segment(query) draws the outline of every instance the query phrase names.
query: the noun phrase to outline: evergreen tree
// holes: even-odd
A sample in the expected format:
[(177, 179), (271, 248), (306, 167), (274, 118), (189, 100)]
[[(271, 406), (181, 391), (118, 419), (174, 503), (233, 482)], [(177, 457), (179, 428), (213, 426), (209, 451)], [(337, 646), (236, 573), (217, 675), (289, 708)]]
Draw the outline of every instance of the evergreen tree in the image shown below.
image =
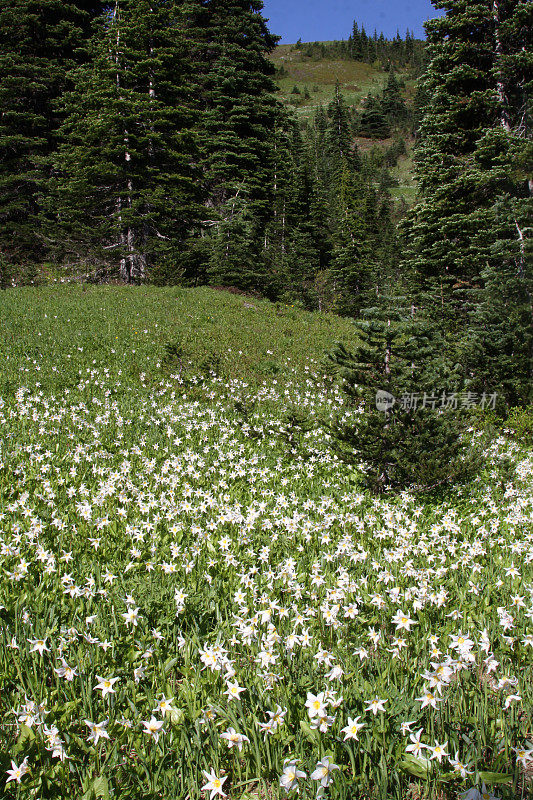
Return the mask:
[(277, 297), (282, 291), (286, 283), (287, 265), (288, 239), (290, 228), (292, 224), (292, 204), (295, 193), (295, 177), (298, 169), (297, 162), (302, 141), (301, 133), (294, 120), (287, 118), (287, 124), (277, 126), (275, 131), (273, 172), (274, 170), (271, 214), (265, 233), (266, 244), (265, 251), (265, 257), (268, 262), (272, 293)]
[(218, 207), (225, 224), (218, 224), (212, 239), (208, 267), (208, 275), (210, 284), (234, 287), (244, 290), (258, 290), (264, 293), (267, 287), (266, 266), (266, 255), (263, 251), (257, 229), (258, 222), (251, 212), (249, 198), (243, 197), (242, 201), (237, 195), (228, 200), (225, 205)]
[[(290, 120), (287, 139), (276, 150), (275, 193), (273, 212), (274, 219), (268, 228), (269, 254), (273, 272), (277, 277), (277, 295), (287, 301), (300, 301), (309, 309), (317, 308), (321, 303), (321, 297), (317, 287), (317, 277), (327, 264), (329, 255), (325, 211), (318, 192), (313, 150), (311, 142), (303, 137), (298, 124), (295, 120)], [(271, 243), (276, 241), (275, 230), (279, 231), (276, 239), (281, 246), (273, 250)]]
[(337, 199), (338, 207), (331, 268), (331, 277), (336, 300), (335, 310), (339, 313), (356, 317), (367, 299), (367, 293), (372, 283), (375, 265), (372, 230), (374, 220), (370, 219), (373, 210), (369, 195), (370, 189), (364, 182), (362, 176), (353, 172), (345, 161), (343, 167)]
[(397, 79), (393, 68), (391, 66), (382, 92), (381, 103), (381, 110), (391, 124), (402, 122), (405, 118), (407, 114), (407, 108), (404, 100), (401, 94), (401, 89), (399, 81)]
[(361, 56), (363, 61), (368, 61), (370, 56), (370, 40), (365, 30), (364, 26), (362, 24), (360, 34), (360, 48)]
[(405, 38), (404, 47), (404, 63), (411, 63), (414, 53), (414, 35), (407, 29)]
[(354, 406), (362, 404), (363, 412), (357, 423), (348, 423), (342, 418), (332, 431), (340, 456), (350, 462), (364, 465), (364, 482), (372, 491), (379, 492), (389, 489), (435, 490), (448, 486), (469, 476), (476, 467), (478, 452), (471, 447), (467, 456), (464, 437), (467, 421), (460, 411), (461, 401), (456, 392), (457, 378), (439, 355), (439, 335), (428, 321), (414, 316), (405, 298), (388, 290), (364, 316), (357, 324), (359, 344), (352, 354), (340, 345), (329, 356), (339, 368), (344, 379), (343, 389)]
[[(488, 342), (482, 328), (478, 328), (481, 319), (495, 318), (496, 306), (489, 310), (493, 298), (502, 309), (503, 297), (517, 294), (527, 299), (530, 267), (526, 258), (502, 257), (512, 239), (520, 250), (532, 204), (526, 174), (518, 168), (517, 153), (530, 136), (531, 122), (528, 101), (532, 77), (531, 40), (533, 25), (533, 5), (522, 0), (481, 0), (474, 4), (461, 0), (441, 0), (435, 6), (446, 9), (446, 15), (427, 23), (430, 62), (423, 83), (427, 100), (417, 148), (417, 170), (421, 197), (410, 222), (408, 239), (409, 257), (420, 272), (426, 307), (445, 335), (450, 359), (464, 362), (464, 380), (478, 385), (488, 373), (493, 343)], [(513, 333), (517, 363), (529, 358), (520, 322)], [(517, 211), (517, 217), (497, 213), (502, 202)], [(493, 291), (499, 284), (503, 293), (498, 301)], [(515, 272), (515, 279), (503, 286), (510, 278), (510, 270)], [(485, 341), (485, 357), (479, 343)], [(501, 343), (502, 353), (510, 347)], [(477, 307), (483, 302), (483, 313)]]
[[(199, 11), (203, 15), (199, 41), (196, 46), (199, 74), (196, 81), (200, 113), (198, 129), (201, 155), (200, 162), (206, 194), (207, 213), (214, 224), (212, 230), (217, 242), (225, 241), (236, 223), (236, 208), (246, 222), (241, 229), (241, 245), (237, 251), (229, 247), (217, 248), (218, 260), (213, 278), (225, 284), (231, 279), (233, 285), (248, 284), (248, 278), (238, 279), (239, 267), (243, 258), (257, 269), (257, 286), (264, 285), (268, 278), (265, 272), (265, 257), (257, 259), (257, 254), (264, 249), (264, 234), (269, 218), (273, 187), (275, 151), (275, 131), (280, 119), (281, 108), (274, 95), (276, 89), (273, 79), (275, 68), (268, 57), (278, 38), (270, 33), (261, 12), (263, 5), (260, 0), (209, 0)], [(250, 246), (246, 257), (245, 238)]]
[(64, 250), (69, 261), (91, 263), (98, 267), (115, 266), (122, 279), (130, 282), (156, 276), (159, 270), (170, 280), (185, 237), (196, 219), (197, 175), (193, 166), (194, 146), (191, 136), (192, 117), (190, 107), (186, 53), (179, 35), (179, 9), (175, 3), (147, 0), (116, 0), (112, 15), (102, 21), (94, 38), (92, 63), (76, 72), (76, 88), (66, 96), (64, 104), (66, 119), (61, 131), (63, 140), (57, 160), (58, 175), (53, 200), (58, 210), (58, 251)]
[(413, 34), (407, 29), (405, 42), (398, 31), (393, 39), (387, 39), (383, 33), (378, 34), (376, 30), (370, 38), (362, 26), (360, 30), (358, 23), (354, 21), (351, 32), (347, 40), (335, 41), (326, 44), (317, 42), (307, 44), (303, 55), (311, 58), (320, 59), (340, 59), (345, 58), (372, 63), (377, 60), (381, 61), (382, 67), (387, 70), (392, 65), (402, 68), (406, 66), (410, 67), (418, 74), (423, 54), (425, 43), (421, 40), (415, 40)]
[(352, 44), (351, 57), (357, 61), (362, 60), (363, 56), (362, 37), (358, 25), (355, 20), (353, 24), (352, 35)]
[(328, 116), (321, 105), (315, 113), (312, 128), (308, 131), (307, 142), (307, 151), (304, 157), (308, 160), (311, 173), (313, 190), (310, 199), (310, 217), (316, 244), (320, 254), (320, 261), (321, 269), (328, 269), (331, 251), (331, 235), (334, 225), (336, 199), (337, 181), (332, 179), (332, 168), (336, 170), (338, 165), (332, 165), (329, 155), (328, 140)]
[(350, 120), (350, 116), (340, 89), (340, 85), (337, 79), (335, 87), (335, 94), (327, 109), (328, 122), (325, 140), (327, 156), (331, 164), (331, 175), (339, 174), (344, 162), (349, 162), (353, 169), (359, 169), (361, 164), (357, 148), (352, 145), (352, 128)]
[(368, 101), (367, 106), (361, 114), (359, 121), (359, 135), (374, 139), (382, 139), (390, 137), (391, 132), (390, 125), (378, 99), (372, 99)]
[(493, 208), (491, 231), (491, 255), (480, 275), (480, 287), (473, 294), (468, 334), (463, 344), (464, 359), (474, 377), (470, 382), (471, 388), (481, 395), (499, 391), (504, 402), (512, 406), (533, 401), (533, 241), (523, 230), (528, 220), (524, 218), (525, 205), (507, 197), (499, 199)]
[(316, 233), (312, 218), (312, 206), (315, 193), (314, 180), (304, 142), (299, 130), (295, 127), (292, 139), (292, 147), (293, 161), (291, 195), (289, 199), (289, 217), (290, 223), (287, 233), (287, 248), (283, 286), (283, 293), (288, 301), (296, 299), (304, 302), (306, 306), (312, 308), (316, 306), (313, 291), (315, 277), (320, 267), (320, 255), (315, 241)]
[(420, 126), (427, 108), (431, 99), (431, 95), (429, 90), (420, 79), (417, 84), (412, 107), (412, 121), (411, 130), (413, 135), (418, 139)]
[(4, 259), (15, 262), (36, 261), (43, 257), (46, 248), (41, 229), (41, 215), (43, 199), (47, 194), (53, 153), (57, 145), (58, 127), (61, 120), (56, 101), (69, 86), (68, 71), (86, 60), (86, 44), (92, 20), (102, 7), (98, 0), (38, 0), (5, 0), (0, 9), (0, 247)]
[[(351, 125), (339, 87), (326, 113), (322, 107), (317, 109), (312, 126), (308, 130), (309, 151), (307, 157), (312, 168), (312, 193), (310, 206), (309, 231), (319, 255), (320, 271), (315, 277), (315, 284), (322, 288), (316, 300), (320, 307), (327, 307), (342, 314), (356, 316), (365, 305), (372, 293), (379, 289), (385, 279), (385, 271), (378, 266), (378, 259), (382, 257), (388, 271), (395, 263), (395, 240), (389, 203), (379, 201), (374, 185), (376, 172), (366, 155), (363, 159), (357, 149), (353, 148)], [(375, 148), (382, 158), (381, 149)]]

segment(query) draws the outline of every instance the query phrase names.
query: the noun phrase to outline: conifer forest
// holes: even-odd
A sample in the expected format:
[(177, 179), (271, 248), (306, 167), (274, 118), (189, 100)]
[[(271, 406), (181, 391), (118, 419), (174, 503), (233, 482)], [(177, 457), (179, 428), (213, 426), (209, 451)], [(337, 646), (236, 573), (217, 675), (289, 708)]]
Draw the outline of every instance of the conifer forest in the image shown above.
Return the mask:
[(302, 41), (282, 45), (261, 0), (0, 0), (0, 796), (10, 800), (286, 800), (532, 800), (533, 777), (533, 0), (431, 0), (435, 12), (419, 39), (408, 25), (390, 37), (355, 20), (340, 40)]

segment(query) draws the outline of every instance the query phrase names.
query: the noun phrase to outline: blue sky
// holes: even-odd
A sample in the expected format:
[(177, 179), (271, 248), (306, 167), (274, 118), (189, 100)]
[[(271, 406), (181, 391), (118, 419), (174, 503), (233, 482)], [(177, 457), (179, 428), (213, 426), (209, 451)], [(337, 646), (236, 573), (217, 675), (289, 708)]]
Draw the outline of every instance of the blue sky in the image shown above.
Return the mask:
[(264, 0), (264, 16), (269, 19), (269, 27), (272, 33), (282, 36), (282, 43), (294, 43), (301, 37), (303, 41), (319, 41), (348, 38), (354, 19), (363, 23), (367, 32), (373, 33), (374, 28), (389, 37), (394, 36), (398, 27), (403, 36), (406, 29), (414, 30), (416, 36), (423, 39), (423, 21), (439, 15), (429, 0)]

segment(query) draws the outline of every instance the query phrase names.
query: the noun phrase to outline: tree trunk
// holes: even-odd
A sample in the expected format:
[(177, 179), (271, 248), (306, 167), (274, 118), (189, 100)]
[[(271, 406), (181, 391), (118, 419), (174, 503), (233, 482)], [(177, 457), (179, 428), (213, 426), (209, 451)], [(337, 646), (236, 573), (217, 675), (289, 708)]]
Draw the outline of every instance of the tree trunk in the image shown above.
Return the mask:
[(500, 0), (493, 0), (493, 4), (492, 8), (494, 27), (495, 54), (496, 76), (496, 91), (498, 99), (499, 109), (499, 119), (501, 127), (508, 133), (511, 133), (511, 126), (509, 121), (508, 108), (508, 102), (506, 94), (503, 73), (501, 67), (501, 63), (503, 52), (500, 35), (500, 19), (499, 6)]

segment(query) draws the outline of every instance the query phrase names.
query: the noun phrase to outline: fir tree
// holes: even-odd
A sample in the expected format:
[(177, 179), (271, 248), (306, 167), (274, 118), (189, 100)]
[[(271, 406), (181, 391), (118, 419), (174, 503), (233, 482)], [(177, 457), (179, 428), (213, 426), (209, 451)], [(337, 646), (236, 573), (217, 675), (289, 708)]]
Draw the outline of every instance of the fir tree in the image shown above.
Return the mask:
[(449, 486), (470, 476), (478, 464), (478, 452), (472, 447), (467, 455), (464, 436), (468, 421), (459, 411), (460, 401), (456, 392), (457, 377), (439, 354), (439, 335), (427, 320), (415, 317), (405, 298), (388, 290), (357, 324), (359, 343), (353, 353), (338, 345), (330, 357), (341, 370), (344, 390), (353, 405), (362, 405), (363, 412), (356, 424), (341, 421), (332, 429), (340, 456), (350, 462), (364, 465), (363, 481), (375, 493), (391, 489), (437, 490)]
[(480, 287), (473, 294), (468, 334), (463, 343), (463, 355), (472, 376), (470, 387), (481, 395), (499, 391), (503, 402), (513, 406), (533, 401), (533, 238), (526, 238), (524, 213), (527, 205), (508, 198), (500, 198), (492, 209), (491, 241), (491, 255), (480, 275)]
[(388, 138), (391, 132), (390, 125), (385, 114), (382, 109), (381, 104), (377, 98), (368, 98), (365, 109), (361, 114), (359, 121), (359, 135), (374, 139), (381, 139)]
[(189, 69), (180, 32), (179, 8), (174, 4), (144, 0), (117, 0), (110, 16), (102, 21), (93, 42), (92, 64), (75, 72), (76, 87), (64, 100), (66, 119), (61, 131), (63, 140), (57, 160), (58, 175), (53, 200), (58, 210), (58, 230), (57, 249), (71, 262), (88, 262), (105, 269), (110, 265), (118, 270), (123, 281), (140, 281), (162, 272), (170, 281), (184, 240), (197, 218), (198, 177), (193, 164), (195, 149), (191, 135), (192, 117), (188, 85)]
[(349, 162), (353, 169), (359, 169), (361, 164), (357, 148), (352, 146), (352, 133), (349, 113), (340, 89), (340, 85), (337, 80), (335, 87), (335, 94), (327, 109), (328, 122), (325, 139), (326, 153), (331, 165), (330, 171), (332, 176), (339, 175), (344, 162)]
[(61, 118), (56, 101), (69, 86), (67, 74), (75, 65), (84, 62), (87, 56), (85, 48), (92, 19), (102, 8), (98, 0), (61, 2), (57, 0), (6, 0), (0, 10), (0, 165), (0, 248), (4, 258), (15, 262), (40, 260), (46, 251), (41, 229), (42, 200), (47, 194), (53, 153), (57, 146), (58, 128)]
[[(198, 128), (201, 154), (200, 162), (207, 198), (206, 202), (217, 244), (216, 278), (224, 284), (231, 279), (233, 285), (248, 284), (248, 277), (239, 282), (239, 266), (244, 258), (249, 267), (256, 266), (258, 287), (267, 281), (263, 258), (257, 259), (268, 221), (272, 196), (275, 137), (274, 133), (281, 114), (280, 106), (275, 98), (274, 67), (268, 57), (278, 38), (270, 33), (261, 12), (263, 5), (259, 0), (209, 0), (203, 10), (201, 36), (197, 49), (200, 73), (197, 82), (200, 115)], [(236, 208), (243, 220), (239, 250), (219, 246), (236, 224)], [(248, 239), (249, 253), (246, 257), (245, 237), (253, 237)]]
[(343, 166), (337, 202), (338, 208), (331, 268), (331, 277), (336, 298), (335, 310), (344, 315), (357, 316), (366, 299), (366, 293), (371, 285), (375, 264), (373, 243), (371, 234), (372, 222), (369, 218), (373, 210), (369, 202), (369, 189), (359, 174), (354, 174), (345, 161)]
[(278, 130), (274, 187), (273, 217), (267, 229), (268, 257), (278, 297), (291, 302), (298, 301), (311, 309), (319, 307), (322, 301), (317, 285), (318, 276), (328, 265), (329, 245), (326, 221), (326, 210), (319, 194), (312, 139), (304, 138), (296, 120), (287, 120)]
[(358, 25), (356, 21), (354, 21), (352, 31), (352, 44), (351, 57), (357, 61), (362, 60), (363, 56), (363, 51), (361, 33)]
[(397, 80), (393, 67), (389, 71), (382, 93), (381, 102), (381, 110), (388, 119), (391, 124), (402, 122), (405, 118), (407, 114), (407, 108), (404, 100), (401, 94), (401, 89), (399, 81)]
[[(307, 133), (306, 140), (306, 148), (302, 153), (302, 157), (305, 161), (305, 171), (309, 170), (310, 175), (308, 183), (312, 190), (308, 193), (309, 201), (309, 219), (315, 243), (319, 256), (320, 270), (325, 271), (329, 268), (332, 246), (332, 233), (336, 211), (336, 193), (338, 173), (336, 164), (332, 165), (329, 155), (328, 138), (328, 117), (324, 109), (320, 106), (315, 113), (313, 124)], [(335, 171), (336, 179), (332, 179), (332, 171)]]
[[(445, 335), (450, 359), (462, 358), (465, 380), (475, 386), (487, 372), (492, 345), (487, 344), (484, 358), (478, 348), (484, 334), (477, 327), (481, 318), (494, 318), (495, 308), (488, 309), (499, 281), (495, 274), (509, 281), (509, 270), (515, 270), (514, 289), (502, 287), (503, 295), (517, 293), (516, 281), (523, 284), (519, 296), (528, 297), (528, 259), (501, 258), (513, 238), (517, 247), (524, 247), (531, 207), (530, 186), (516, 156), (532, 131), (528, 99), (532, 77), (531, 46), (533, 6), (523, 0), (481, 0), (474, 4), (461, 0), (443, 0), (435, 5), (446, 10), (446, 15), (427, 23), (430, 62), (423, 83), (427, 100), (417, 148), (417, 170), (421, 197), (409, 224), (408, 246), (410, 262), (417, 265), (422, 281), (425, 306)], [(514, 333), (515, 353), (519, 363), (528, 359), (520, 322)], [(515, 218), (496, 213), (503, 200), (518, 212)], [(476, 342), (475, 350), (468, 356), (469, 344)], [(480, 317), (478, 306), (481, 301), (485, 308)]]

